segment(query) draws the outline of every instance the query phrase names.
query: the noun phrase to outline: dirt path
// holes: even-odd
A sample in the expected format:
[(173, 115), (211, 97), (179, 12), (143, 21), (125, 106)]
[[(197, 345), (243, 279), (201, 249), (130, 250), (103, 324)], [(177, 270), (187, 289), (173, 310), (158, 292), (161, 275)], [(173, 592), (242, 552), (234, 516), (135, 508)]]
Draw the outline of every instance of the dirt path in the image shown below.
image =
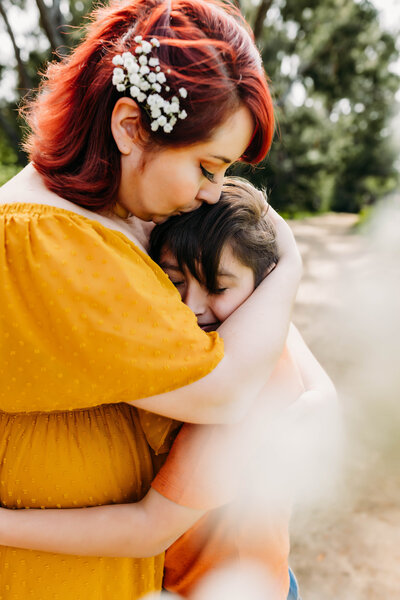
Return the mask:
[[(304, 276), (295, 311), (294, 320), (312, 349), (335, 381), (344, 397), (344, 416), (346, 435), (345, 459), (342, 476), (328, 505), (315, 507), (307, 514), (296, 512), (293, 518), (291, 564), (300, 580), (303, 600), (393, 600), (400, 597), (400, 493), (398, 433), (396, 427), (389, 428), (394, 418), (385, 405), (378, 411), (376, 402), (363, 406), (363, 394), (351, 388), (352, 382), (349, 372), (349, 353), (340, 352), (341, 335), (350, 324), (335, 322), (343, 297), (343, 288), (340, 283), (343, 270), (357, 275), (357, 266), (363, 264), (368, 249), (363, 238), (352, 230), (357, 218), (352, 215), (329, 214), (291, 223), (304, 259)], [(374, 418), (384, 411), (388, 420), (374, 422)]]

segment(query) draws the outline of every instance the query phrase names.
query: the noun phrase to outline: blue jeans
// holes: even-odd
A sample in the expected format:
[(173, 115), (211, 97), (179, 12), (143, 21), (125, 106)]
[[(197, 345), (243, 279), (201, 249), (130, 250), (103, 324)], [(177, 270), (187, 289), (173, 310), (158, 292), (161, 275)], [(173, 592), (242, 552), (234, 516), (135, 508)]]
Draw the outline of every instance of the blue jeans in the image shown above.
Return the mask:
[(287, 599), (288, 600), (301, 600), (300, 596), (299, 595), (299, 590), (297, 581), (292, 571), (289, 569), (290, 582), (290, 586), (289, 593)]

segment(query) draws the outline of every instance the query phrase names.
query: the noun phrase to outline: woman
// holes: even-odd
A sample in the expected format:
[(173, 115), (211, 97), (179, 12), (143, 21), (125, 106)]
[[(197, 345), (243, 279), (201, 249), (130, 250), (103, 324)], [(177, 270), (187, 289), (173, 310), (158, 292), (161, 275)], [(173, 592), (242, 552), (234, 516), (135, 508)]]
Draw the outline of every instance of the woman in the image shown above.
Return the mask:
[[(255, 163), (267, 154), (273, 131), (272, 105), (257, 51), (232, 8), (228, 15), (219, 1), (179, 0), (168, 2), (132, 0), (97, 11), (86, 38), (68, 59), (50, 67), (37, 100), (28, 108), (30, 165), (0, 191), (1, 270), (1, 388), (0, 395), (1, 461), (1, 500), (6, 507), (73, 507), (137, 501), (145, 495), (153, 478), (153, 455), (167, 450), (174, 419), (202, 423), (230, 422), (239, 419), (268, 378), (283, 347), (300, 273), (300, 261), (289, 229), (275, 216), (281, 253), (279, 265), (241, 308), (220, 327), (226, 353), (217, 334), (203, 332), (165, 275), (147, 256), (139, 239), (123, 221), (130, 213), (145, 221), (159, 222), (172, 215), (218, 200), (226, 167), (240, 158)], [(85, 558), (2, 548), (2, 598), (120, 598), (137, 598), (161, 586), (163, 558)]]

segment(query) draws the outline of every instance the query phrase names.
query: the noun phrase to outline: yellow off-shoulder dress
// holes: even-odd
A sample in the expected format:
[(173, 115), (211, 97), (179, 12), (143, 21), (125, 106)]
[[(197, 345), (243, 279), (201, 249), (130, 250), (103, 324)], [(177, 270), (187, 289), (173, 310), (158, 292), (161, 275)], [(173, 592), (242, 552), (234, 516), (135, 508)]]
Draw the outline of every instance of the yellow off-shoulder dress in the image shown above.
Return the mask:
[[(162, 270), (124, 235), (82, 215), (51, 206), (28, 204), (0, 205), (0, 496), (3, 506), (16, 509), (32, 507), (77, 507), (137, 501), (147, 492), (154, 474), (154, 455), (167, 450), (168, 438), (176, 423), (172, 420), (139, 410), (129, 405), (129, 401), (175, 389), (202, 377), (216, 366), (222, 356), (222, 343), (216, 334), (206, 334), (197, 327), (196, 320)], [(161, 587), (163, 555), (144, 559), (71, 556), (0, 547), (0, 600), (134, 600)]]

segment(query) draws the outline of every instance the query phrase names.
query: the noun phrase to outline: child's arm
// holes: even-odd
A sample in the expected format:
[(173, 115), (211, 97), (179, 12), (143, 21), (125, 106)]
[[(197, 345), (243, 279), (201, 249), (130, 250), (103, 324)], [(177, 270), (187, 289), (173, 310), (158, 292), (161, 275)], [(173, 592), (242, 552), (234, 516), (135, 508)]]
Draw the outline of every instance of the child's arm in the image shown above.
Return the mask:
[(322, 411), (326, 414), (332, 414), (337, 416), (338, 407), (336, 390), (330, 378), (317, 360), (304, 341), (301, 335), (295, 326), (291, 324), (288, 337), (287, 345), (290, 352), (294, 358), (301, 374), (304, 385), (304, 392), (290, 408), (291, 416), (305, 414), (309, 411), (316, 410), (320, 413)]
[(144, 558), (160, 554), (197, 521), (205, 512), (175, 504), (151, 488), (146, 496), (138, 503), (67, 509), (32, 509), (20, 510), (0, 509), (0, 544), (18, 548), (31, 549), (48, 552), (87, 556), (130, 557)]

